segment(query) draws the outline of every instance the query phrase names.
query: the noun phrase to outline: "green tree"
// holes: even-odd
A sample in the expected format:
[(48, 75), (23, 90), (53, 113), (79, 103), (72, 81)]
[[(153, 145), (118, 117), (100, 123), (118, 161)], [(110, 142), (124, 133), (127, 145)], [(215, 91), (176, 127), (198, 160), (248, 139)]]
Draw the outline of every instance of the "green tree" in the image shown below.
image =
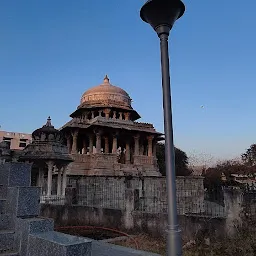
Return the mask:
[(246, 151), (247, 152), (241, 155), (241, 156), (244, 163), (249, 166), (255, 166), (256, 164), (256, 144), (252, 144)]
[[(176, 176), (187, 176), (191, 174), (192, 172), (188, 167), (188, 158), (185, 152), (175, 147), (175, 160)], [(157, 143), (156, 148), (156, 152), (159, 170), (161, 173), (161, 174), (165, 176), (166, 172), (165, 167), (165, 147), (164, 143)]]

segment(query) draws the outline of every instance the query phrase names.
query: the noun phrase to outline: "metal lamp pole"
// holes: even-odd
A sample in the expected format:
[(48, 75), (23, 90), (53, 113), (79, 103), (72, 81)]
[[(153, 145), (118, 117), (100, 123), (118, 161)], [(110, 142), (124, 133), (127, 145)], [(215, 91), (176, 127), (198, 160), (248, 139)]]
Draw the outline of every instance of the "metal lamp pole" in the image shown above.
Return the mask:
[(171, 105), (170, 78), (169, 63), (168, 40), (169, 34), (174, 22), (182, 16), (185, 10), (185, 5), (179, 0), (148, 0), (142, 7), (140, 13), (141, 19), (152, 26), (160, 39), (161, 58), (162, 80), (163, 99), (164, 119), (165, 145), (165, 151), (166, 173), (167, 185), (168, 207), (168, 226), (167, 230), (168, 234), (167, 239), (167, 256), (182, 256), (181, 232), (179, 228), (177, 216), (176, 189), (175, 160), (173, 137), (172, 112)]

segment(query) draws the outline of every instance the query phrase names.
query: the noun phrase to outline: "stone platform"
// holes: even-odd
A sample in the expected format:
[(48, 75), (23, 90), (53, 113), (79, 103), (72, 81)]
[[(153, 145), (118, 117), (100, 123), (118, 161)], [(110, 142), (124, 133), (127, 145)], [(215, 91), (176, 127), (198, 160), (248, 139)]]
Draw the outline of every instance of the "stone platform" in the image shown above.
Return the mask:
[(54, 222), (52, 219), (39, 217), (40, 205), (39, 201), (40, 199), (41, 188), (37, 187), (30, 187), (30, 181), (31, 165), (22, 163), (8, 163), (0, 165), (0, 251), (0, 255), (25, 256), (113, 256), (117, 255), (128, 256), (150, 255), (152, 256), (157, 255), (145, 252), (107, 244), (103, 242), (99, 242), (86, 238), (73, 236), (54, 231)]

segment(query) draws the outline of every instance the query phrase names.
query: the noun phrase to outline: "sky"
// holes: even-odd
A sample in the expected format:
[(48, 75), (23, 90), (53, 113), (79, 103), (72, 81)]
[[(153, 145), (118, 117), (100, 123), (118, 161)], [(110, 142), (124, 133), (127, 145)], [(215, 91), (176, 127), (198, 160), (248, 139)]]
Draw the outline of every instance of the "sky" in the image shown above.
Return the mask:
[[(60, 0), (46, 0), (42, 1), (28, 0), (0, 0), (0, 7), (0, 130), (30, 133), (43, 125), (49, 115), (57, 129), (70, 120), (69, 116), (79, 105), (81, 95), (89, 88), (102, 83), (104, 77), (107, 73), (111, 83), (126, 90), (133, 100), (133, 108), (137, 110), (142, 117), (139, 121), (153, 123), (158, 131), (163, 132), (163, 118), (159, 39), (151, 27), (140, 20), (139, 11), (145, 1), (141, 0), (122, 1), (118, 0), (78, 0), (74, 1)], [(183, 150), (188, 154), (209, 156), (219, 159), (227, 159), (239, 156), (256, 140), (255, 98), (256, 88), (255, 61), (256, 53), (255, 14), (256, 2), (252, 0), (242, 1), (235, 0), (193, 1), (185, 0), (186, 12), (175, 24), (171, 32), (169, 40), (174, 136), (175, 145)]]

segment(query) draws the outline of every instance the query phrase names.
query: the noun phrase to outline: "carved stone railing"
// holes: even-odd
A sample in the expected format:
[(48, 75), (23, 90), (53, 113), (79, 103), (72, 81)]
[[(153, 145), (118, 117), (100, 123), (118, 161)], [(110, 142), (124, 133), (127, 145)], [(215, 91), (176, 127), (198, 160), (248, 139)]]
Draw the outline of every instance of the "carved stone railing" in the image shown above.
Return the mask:
[(91, 157), (90, 155), (82, 154), (72, 154), (72, 159), (76, 162), (90, 162)]
[(155, 165), (156, 163), (156, 158), (154, 157), (152, 157), (141, 155), (137, 156), (134, 156), (134, 164), (143, 165)]
[(108, 169), (108, 168), (112, 170), (115, 163), (116, 165), (117, 161), (117, 156), (116, 154), (112, 154), (108, 153), (110, 154), (95, 154), (91, 155), (91, 168), (100, 169)]
[(91, 167), (91, 157), (90, 155), (82, 154), (72, 154), (72, 159), (75, 161), (71, 164), (73, 167), (76, 166), (77, 169), (77, 166), (75, 165), (79, 164), (81, 165), (82, 164), (83, 169), (90, 169)]

